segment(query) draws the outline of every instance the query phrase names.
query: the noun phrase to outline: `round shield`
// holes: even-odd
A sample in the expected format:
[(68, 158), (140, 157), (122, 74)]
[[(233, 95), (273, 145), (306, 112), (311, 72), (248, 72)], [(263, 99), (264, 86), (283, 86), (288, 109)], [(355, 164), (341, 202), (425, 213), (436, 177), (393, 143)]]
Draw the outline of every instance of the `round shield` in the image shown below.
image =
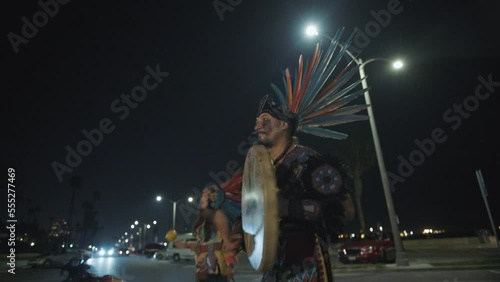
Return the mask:
[(258, 271), (263, 272), (271, 269), (275, 262), (278, 244), (279, 228), (278, 203), (277, 195), (278, 190), (275, 173), (268, 150), (262, 145), (254, 145), (249, 150), (246, 157), (244, 168), (242, 186), (242, 222), (246, 251), (252, 267)]

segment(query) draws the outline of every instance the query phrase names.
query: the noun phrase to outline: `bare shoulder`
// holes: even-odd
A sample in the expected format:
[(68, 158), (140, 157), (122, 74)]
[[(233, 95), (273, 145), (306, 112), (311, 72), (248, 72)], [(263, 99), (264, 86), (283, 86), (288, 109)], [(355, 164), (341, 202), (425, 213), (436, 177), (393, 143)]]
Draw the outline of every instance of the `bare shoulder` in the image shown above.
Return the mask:
[(215, 221), (227, 221), (227, 217), (225, 213), (221, 210), (217, 210), (215, 213), (214, 218)]

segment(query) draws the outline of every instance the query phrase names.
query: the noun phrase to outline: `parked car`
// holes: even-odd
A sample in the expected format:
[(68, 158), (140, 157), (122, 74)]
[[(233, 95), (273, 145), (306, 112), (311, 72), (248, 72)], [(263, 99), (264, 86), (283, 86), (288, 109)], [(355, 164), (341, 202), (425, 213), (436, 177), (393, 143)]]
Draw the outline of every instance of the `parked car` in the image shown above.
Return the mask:
[(370, 232), (359, 237), (355, 237), (348, 242), (340, 246), (338, 252), (339, 260), (343, 263), (369, 262), (373, 263), (380, 262), (386, 263), (387, 262), (394, 262), (396, 257), (396, 253), (394, 241), (391, 234), (387, 232)]
[(61, 267), (69, 262), (74, 259), (77, 260), (83, 260), (82, 253), (77, 250), (71, 249), (67, 250), (63, 249), (55, 252), (49, 252), (33, 258), (28, 261), (28, 266), (35, 267), (39, 266), (48, 267)]
[(195, 260), (195, 254), (193, 250), (196, 243), (196, 239), (191, 232), (186, 234), (182, 234), (177, 236), (176, 240), (169, 242), (166, 248), (162, 250), (155, 252), (153, 257), (159, 260), (166, 259), (172, 259), (173, 261), (188, 260)]
[(145, 249), (144, 247), (143, 254), (148, 258), (152, 258), (156, 252), (160, 251), (164, 249), (165, 249), (165, 245), (156, 243), (149, 243), (151, 244), (146, 244)]
[(88, 259), (92, 258), (93, 253), (91, 252), (93, 251), (82, 249), (74, 249), (81, 254), (82, 258), (84, 261), (85, 263)]

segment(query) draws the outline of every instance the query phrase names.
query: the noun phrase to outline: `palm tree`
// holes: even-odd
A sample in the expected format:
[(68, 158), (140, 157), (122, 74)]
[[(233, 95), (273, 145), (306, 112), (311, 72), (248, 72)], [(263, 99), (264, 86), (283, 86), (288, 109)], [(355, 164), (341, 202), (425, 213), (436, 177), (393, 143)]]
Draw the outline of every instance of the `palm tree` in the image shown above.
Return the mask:
[(89, 201), (84, 201), (82, 205), (84, 211), (83, 216), (82, 225), (83, 237), (82, 241), (84, 246), (88, 244), (89, 243), (88, 236), (86, 235), (90, 234), (90, 241), (92, 240), (99, 225), (97, 219), (96, 220), (97, 214), (94, 204)]
[(369, 129), (362, 125), (358, 124), (357, 126), (352, 127), (349, 133), (349, 137), (345, 140), (338, 143), (337, 146), (339, 151), (338, 154), (342, 156), (349, 165), (352, 175), (354, 187), (354, 199), (356, 206), (356, 213), (359, 219), (360, 226), (362, 234), (367, 230), (362, 205), (362, 195), (363, 187), (362, 176), (374, 163), (376, 159), (373, 143), (369, 134), (370, 133)]

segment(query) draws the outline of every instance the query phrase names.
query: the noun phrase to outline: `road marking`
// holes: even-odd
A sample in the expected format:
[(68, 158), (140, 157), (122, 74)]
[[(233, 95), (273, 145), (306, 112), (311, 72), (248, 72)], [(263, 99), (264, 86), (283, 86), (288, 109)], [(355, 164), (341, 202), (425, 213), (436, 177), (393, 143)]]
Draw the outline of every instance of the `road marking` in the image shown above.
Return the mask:
[(490, 272), (497, 274), (499, 274), (500, 276), (500, 271), (490, 270)]

